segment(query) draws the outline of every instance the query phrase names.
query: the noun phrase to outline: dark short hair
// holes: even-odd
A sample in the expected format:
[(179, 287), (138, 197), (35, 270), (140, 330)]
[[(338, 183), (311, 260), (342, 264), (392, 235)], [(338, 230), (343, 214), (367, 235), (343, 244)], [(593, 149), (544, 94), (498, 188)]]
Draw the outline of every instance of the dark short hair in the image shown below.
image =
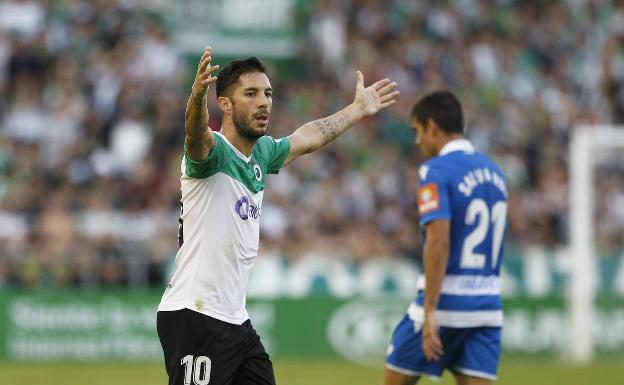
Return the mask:
[(464, 122), (462, 107), (460, 102), (451, 92), (443, 90), (431, 93), (425, 96), (413, 107), (411, 116), (417, 119), (420, 124), (425, 125), (430, 117), (444, 132), (450, 134), (456, 133), (463, 134)]
[(240, 76), (246, 73), (259, 72), (266, 73), (266, 69), (257, 57), (247, 57), (249, 58), (235, 60), (231, 62), (224, 68), (220, 72), (217, 77), (216, 84), (216, 89), (217, 97), (226, 96), (226, 94), (229, 90), (231, 86), (238, 82)]

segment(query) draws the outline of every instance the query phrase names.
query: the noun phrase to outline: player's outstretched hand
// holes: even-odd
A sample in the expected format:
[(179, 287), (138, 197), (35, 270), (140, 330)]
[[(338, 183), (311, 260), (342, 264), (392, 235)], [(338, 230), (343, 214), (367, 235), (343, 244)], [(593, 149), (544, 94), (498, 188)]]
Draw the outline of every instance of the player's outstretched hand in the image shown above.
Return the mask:
[(217, 78), (211, 74), (218, 69), (220, 65), (211, 66), (212, 55), (212, 46), (207, 46), (201, 58), (198, 67), (196, 75), (192, 88), (192, 93), (194, 97), (203, 98), (206, 94), (210, 86)]
[(360, 107), (364, 116), (368, 116), (376, 114), (380, 110), (390, 106), (395, 103), (400, 92), (396, 90), (397, 82), (392, 82), (386, 78), (376, 82), (370, 86), (365, 88), (363, 74), (359, 71), (357, 71), (356, 93), (354, 103)]
[(422, 345), (424, 354), (427, 360), (432, 361), (438, 361), (443, 354), (443, 346), (440, 339), (439, 334), (439, 325), (437, 320), (435, 316), (425, 317), (422, 331), (423, 337)]

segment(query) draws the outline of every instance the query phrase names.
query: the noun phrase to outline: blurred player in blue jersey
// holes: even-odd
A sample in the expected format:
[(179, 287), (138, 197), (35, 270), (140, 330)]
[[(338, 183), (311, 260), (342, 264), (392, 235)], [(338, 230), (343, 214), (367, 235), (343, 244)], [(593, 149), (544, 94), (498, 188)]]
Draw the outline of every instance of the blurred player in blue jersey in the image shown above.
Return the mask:
[(420, 183), (418, 198), (421, 227), (425, 230), (424, 256), (424, 277), (420, 278), (418, 294), (395, 330), (388, 350), (384, 375), (384, 385), (413, 385), (422, 374), (435, 378), (440, 377), (446, 367), (454, 373), (458, 385), (490, 385), (496, 376), (501, 344), (501, 329), (503, 321), (500, 294), (500, 273), (507, 214), (507, 192), (503, 174), (497, 165), (486, 156), (475, 151), (469, 140), (463, 138), (464, 119), (461, 104), (452, 93), (440, 91), (426, 96), (414, 106), (411, 116), (411, 124), (417, 135), (416, 142), (424, 154), (431, 158), (419, 167)]

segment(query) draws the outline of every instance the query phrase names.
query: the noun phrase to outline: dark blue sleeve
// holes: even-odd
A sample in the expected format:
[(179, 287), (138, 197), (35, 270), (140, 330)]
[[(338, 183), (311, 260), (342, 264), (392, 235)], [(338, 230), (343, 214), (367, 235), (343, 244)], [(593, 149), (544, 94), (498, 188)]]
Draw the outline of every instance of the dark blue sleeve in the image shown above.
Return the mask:
[(449, 186), (448, 182), (439, 166), (435, 167), (429, 164), (425, 164), (419, 168), (420, 180), (420, 185), (418, 193), (418, 205), (420, 216), (420, 225), (423, 226), (432, 221), (441, 219), (446, 220), (450, 220), (451, 218), (449, 190)]

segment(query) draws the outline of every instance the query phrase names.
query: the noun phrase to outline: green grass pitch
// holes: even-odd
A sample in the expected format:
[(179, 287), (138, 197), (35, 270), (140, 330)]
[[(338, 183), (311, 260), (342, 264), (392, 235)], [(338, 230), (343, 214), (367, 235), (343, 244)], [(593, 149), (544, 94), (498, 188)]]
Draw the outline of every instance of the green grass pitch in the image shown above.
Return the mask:
[[(145, 385), (166, 384), (166, 376), (161, 362), (113, 362), (93, 363), (71, 362), (19, 362), (1, 361), (0, 366), (0, 385)], [(551, 385), (555, 384), (576, 385), (621, 385), (624, 365), (624, 357), (602, 358), (585, 367), (570, 367), (549, 358), (530, 358), (504, 357), (502, 363), (497, 384), (506, 385)], [(382, 376), (381, 363), (379, 368), (363, 367), (338, 360), (300, 359), (280, 359), (275, 362), (277, 383), (281, 385), (380, 385)], [(441, 382), (434, 382), (427, 379), (418, 384), (453, 384), (452, 377), (447, 374)]]

